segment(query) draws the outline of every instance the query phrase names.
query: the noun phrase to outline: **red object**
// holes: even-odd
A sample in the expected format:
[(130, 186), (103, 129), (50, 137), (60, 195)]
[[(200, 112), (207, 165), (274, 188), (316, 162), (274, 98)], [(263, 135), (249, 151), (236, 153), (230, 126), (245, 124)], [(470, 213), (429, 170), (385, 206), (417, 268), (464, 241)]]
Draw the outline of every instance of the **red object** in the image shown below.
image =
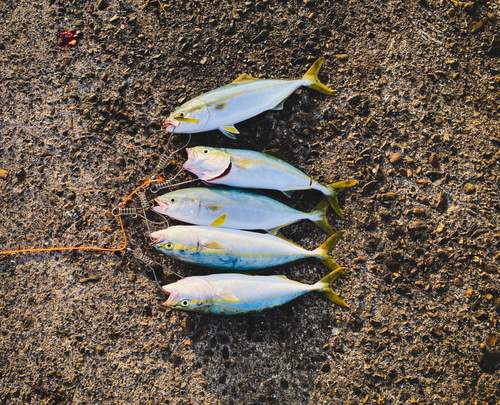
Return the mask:
[(80, 31), (77, 31), (74, 33), (70, 31), (65, 31), (61, 33), (60, 32), (58, 39), (58, 45), (62, 47), (68, 47), (73, 46), (77, 44), (77, 39), (79, 39), (80, 35)]

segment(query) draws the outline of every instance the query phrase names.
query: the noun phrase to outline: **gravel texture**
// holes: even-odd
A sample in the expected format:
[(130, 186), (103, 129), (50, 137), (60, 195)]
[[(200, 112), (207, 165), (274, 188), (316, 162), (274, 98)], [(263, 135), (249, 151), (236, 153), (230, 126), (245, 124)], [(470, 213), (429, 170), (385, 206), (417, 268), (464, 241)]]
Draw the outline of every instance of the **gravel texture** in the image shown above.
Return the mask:
[[(184, 101), (226, 84), (244, 73), (260, 78), (300, 78), (318, 57), (325, 57), (319, 80), (339, 92), (332, 98), (306, 88), (291, 95), (281, 111), (270, 111), (235, 126), (242, 132), (234, 142), (217, 131), (192, 135), (191, 144), (256, 150), (278, 149), (286, 160), (324, 184), (354, 178), (360, 183), (339, 196), (347, 219), (328, 215), (333, 228), (346, 231), (334, 252), (335, 260), (346, 268), (350, 278), (336, 281), (334, 289), (351, 307), (342, 308), (312, 293), (258, 317), (207, 317), (172, 311), (162, 306), (165, 298), (145, 265), (129, 252), (71, 251), (0, 255), (0, 404), (496, 404), (500, 402), (500, 287), (499, 283), (500, 157), (500, 3), (493, 1), (422, 0), (418, 1), (184, 1), (165, 3), (166, 16), (157, 2), (102, 0), (18, 1), (0, 3), (0, 250), (84, 246), (119, 248), (124, 240), (113, 209), (153, 174), (169, 138), (163, 126), (166, 116)], [(128, 245), (185, 276), (208, 271), (171, 262), (150, 248), (145, 220), (124, 216)], [(320, 280), (328, 270), (313, 259), (269, 271), (309, 284)], [(306, 220), (282, 230), (287, 237), (306, 248), (315, 249), (328, 236)], [(299, 209), (312, 210), (323, 197), (315, 191), (304, 191), (288, 199), (278, 193), (267, 193)], [(178, 172), (187, 155), (181, 149), (161, 175), (169, 179)], [(75, 45), (65, 46), (57, 37), (65, 30), (81, 31)], [(170, 149), (183, 148), (188, 136), (174, 135)], [(156, 267), (163, 284), (178, 279)], [(193, 180), (192, 174), (181, 172), (175, 181)], [(135, 195), (126, 207), (141, 207)]]

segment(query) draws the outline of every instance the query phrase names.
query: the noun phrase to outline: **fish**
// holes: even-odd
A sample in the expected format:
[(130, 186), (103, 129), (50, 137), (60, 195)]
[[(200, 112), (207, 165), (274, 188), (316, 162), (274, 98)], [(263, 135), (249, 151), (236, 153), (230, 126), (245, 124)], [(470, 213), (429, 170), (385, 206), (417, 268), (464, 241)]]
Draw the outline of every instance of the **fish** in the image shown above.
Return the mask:
[(283, 226), (305, 219), (311, 220), (327, 233), (331, 234), (335, 232), (327, 221), (326, 213), (329, 203), (325, 198), (314, 210), (308, 213), (296, 210), (267, 196), (244, 190), (216, 187), (210, 188), (194, 187), (174, 191), (164, 194), (154, 200), (159, 205), (152, 207), (153, 211), (190, 224), (220, 226), (224, 228), (247, 230), (255, 230), (262, 229), (274, 234)]
[(333, 271), (340, 267), (331, 256), (331, 251), (342, 235), (343, 231), (338, 232), (329, 237), (324, 243), (315, 250), (309, 251), (282, 237), (242, 230), (229, 229), (210, 226), (190, 226), (179, 225), (151, 233), (151, 237), (155, 240), (150, 245), (170, 258), (190, 264), (214, 268), (227, 271), (260, 271), (266, 268), (273, 267), (312, 257), (317, 259)]
[(357, 184), (357, 180), (350, 180), (324, 185), (317, 182), (307, 175), (281, 159), (268, 153), (239, 149), (216, 148), (201, 146), (186, 149), (188, 158), (182, 167), (194, 174), (207, 185), (223, 185), (242, 188), (251, 188), (280, 190), (289, 198), (295, 190), (303, 190), (314, 189), (323, 193), (334, 210), (341, 218), (345, 218), (336, 196), (340, 192)]
[(305, 284), (291, 280), (283, 276), (272, 275), (264, 276), (255, 276), (235, 273), (188, 277), (162, 287), (164, 291), (170, 294), (164, 305), (173, 309), (205, 314), (230, 316), (237, 315), (259, 314), (274, 307), (282, 305), (300, 296), (313, 291), (317, 291), (333, 302), (344, 307), (348, 307), (347, 303), (334, 292), (331, 286), (338, 276), (347, 277), (344, 268), (338, 268), (313, 285)]
[(235, 135), (240, 134), (233, 124), (235, 124), (248, 119), (268, 110), (282, 110), (284, 102), (295, 90), (302, 86), (306, 86), (325, 94), (333, 96), (335, 92), (319, 82), (317, 74), (325, 58), (319, 58), (311, 67), (300, 80), (259, 80), (245, 74), (239, 77), (230, 84), (208, 92), (192, 99), (178, 107), (166, 120), (166, 131), (180, 133), (195, 133), (209, 131), (218, 129), (229, 138), (236, 139)]

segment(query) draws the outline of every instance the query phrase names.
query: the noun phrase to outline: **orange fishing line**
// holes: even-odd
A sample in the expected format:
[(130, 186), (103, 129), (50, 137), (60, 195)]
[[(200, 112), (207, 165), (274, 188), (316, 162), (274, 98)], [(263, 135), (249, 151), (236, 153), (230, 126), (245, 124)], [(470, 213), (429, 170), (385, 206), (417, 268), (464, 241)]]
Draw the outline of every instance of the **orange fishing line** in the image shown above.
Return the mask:
[[(124, 241), (122, 247), (118, 248), (112, 248), (90, 247), (67, 247), (45, 248), (36, 248), (26, 249), (7, 251), (0, 251), (0, 255), (4, 255), (21, 253), (32, 252), (41, 252), (58, 251), (81, 250), (110, 251), (109, 252), (123, 251), (127, 246), (127, 239), (125, 231), (122, 220), (120, 216), (118, 216), (119, 221)], [(132, 197), (135, 194), (141, 189), (150, 184), (156, 182), (161, 182), (165, 180), (162, 178), (153, 180), (145, 181), (142, 185), (135, 189), (120, 205), (122, 208)]]

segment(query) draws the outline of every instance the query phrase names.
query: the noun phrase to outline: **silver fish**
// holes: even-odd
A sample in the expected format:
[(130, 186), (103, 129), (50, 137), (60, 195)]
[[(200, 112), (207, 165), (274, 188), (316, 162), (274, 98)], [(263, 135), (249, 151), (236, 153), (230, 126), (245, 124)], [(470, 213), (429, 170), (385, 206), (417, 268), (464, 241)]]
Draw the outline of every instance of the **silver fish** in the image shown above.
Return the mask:
[(317, 74), (323, 62), (323, 58), (319, 58), (300, 80), (259, 80), (243, 74), (230, 84), (203, 94), (185, 103), (175, 110), (166, 120), (167, 132), (186, 133), (195, 133), (218, 129), (225, 135), (234, 139), (238, 131), (233, 125), (271, 109), (282, 110), (284, 102), (295, 90), (302, 86), (306, 86), (328, 95), (335, 95), (334, 91), (325, 86), (318, 81)]
[(305, 284), (291, 280), (283, 276), (253, 276), (241, 274), (217, 274), (205, 276), (197, 276), (185, 278), (177, 282), (163, 286), (163, 290), (170, 294), (164, 305), (174, 309), (204, 314), (223, 315), (228, 316), (246, 314), (259, 313), (284, 304), (300, 296), (312, 291), (317, 291), (321, 293), (328, 299), (339, 305), (346, 307), (349, 306), (332, 290), (331, 285), (339, 276), (347, 277), (343, 268), (338, 268), (316, 283), (312, 285)]
[(336, 213), (342, 218), (345, 218), (336, 196), (341, 191), (358, 183), (354, 180), (344, 181), (327, 185), (320, 184), (304, 173), (282, 160), (267, 153), (238, 149), (215, 148), (199, 146), (194, 148), (186, 148), (188, 155), (188, 160), (184, 163), (183, 168), (192, 172), (208, 185), (223, 185), (244, 188), (254, 188), (279, 190), (290, 196), (293, 191), (313, 189), (323, 193)]
[(252, 192), (235, 189), (213, 187), (213, 188), (194, 187), (173, 191), (165, 194), (154, 200), (159, 204), (151, 209), (156, 212), (184, 222), (199, 225), (207, 225), (220, 226), (226, 228), (249, 230), (260, 229), (267, 230), (274, 234), (283, 226), (305, 219), (311, 220), (327, 233), (334, 234), (333, 230), (326, 218), (326, 211), (330, 204), (325, 198), (314, 210), (309, 213), (299, 211), (268, 197)]

